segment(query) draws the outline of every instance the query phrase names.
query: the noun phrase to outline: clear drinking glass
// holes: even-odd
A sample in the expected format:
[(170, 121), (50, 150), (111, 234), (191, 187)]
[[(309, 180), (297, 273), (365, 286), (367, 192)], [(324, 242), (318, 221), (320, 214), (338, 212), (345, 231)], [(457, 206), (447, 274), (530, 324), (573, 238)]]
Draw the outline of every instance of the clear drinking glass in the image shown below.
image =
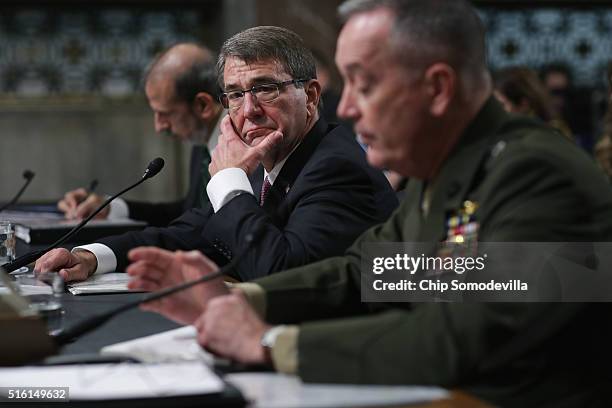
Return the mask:
[(8, 221), (0, 221), (0, 265), (11, 261), (15, 259), (15, 243), (16, 245), (14, 229), (12, 223)]
[(38, 314), (46, 323), (49, 334), (56, 334), (63, 330), (64, 326), (64, 318), (65, 312), (63, 308), (61, 299), (64, 292), (64, 282), (60, 275), (56, 273), (49, 272), (41, 274), (36, 277), (27, 274), (15, 275), (20, 294), (28, 299), (30, 308)]

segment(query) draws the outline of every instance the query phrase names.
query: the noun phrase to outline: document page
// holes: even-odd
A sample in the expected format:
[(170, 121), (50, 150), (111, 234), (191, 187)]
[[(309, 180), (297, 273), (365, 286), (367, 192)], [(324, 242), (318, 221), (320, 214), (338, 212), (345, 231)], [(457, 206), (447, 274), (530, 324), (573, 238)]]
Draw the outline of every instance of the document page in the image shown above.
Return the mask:
[(224, 385), (220, 378), (205, 364), (198, 362), (182, 362), (180, 363), (148, 364), (135, 364), (131, 363), (75, 365), (39, 367), (0, 368), (0, 387), (69, 387), (69, 400), (83, 400), (145, 398), (168, 396), (197, 395), (222, 392)]
[(98, 294), (105, 293), (112, 293), (135, 292), (130, 290), (126, 287), (131, 277), (125, 273), (107, 273), (105, 274), (93, 275), (86, 280), (81, 282), (76, 282), (67, 284), (68, 291), (74, 295)]
[(197, 342), (197, 333), (194, 326), (186, 326), (180, 328), (128, 341), (107, 346), (101, 349), (100, 353), (106, 355), (117, 355), (130, 357), (147, 363), (161, 362), (194, 361), (201, 361), (206, 363), (212, 365), (214, 361), (213, 355), (203, 349)]

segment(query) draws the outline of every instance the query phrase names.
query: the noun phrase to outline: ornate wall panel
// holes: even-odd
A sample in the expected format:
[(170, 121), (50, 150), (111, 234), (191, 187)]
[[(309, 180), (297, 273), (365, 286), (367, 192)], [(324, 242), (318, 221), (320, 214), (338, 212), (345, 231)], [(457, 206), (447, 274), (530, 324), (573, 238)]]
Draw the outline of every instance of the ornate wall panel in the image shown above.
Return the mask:
[(488, 37), (488, 52), (489, 62), (493, 69), (511, 65), (526, 65), (536, 68), (551, 62), (562, 62), (571, 68), (577, 85), (600, 87), (605, 85), (606, 66), (612, 58), (612, 8), (595, 6), (589, 9), (568, 7), (554, 8), (498, 9), (491, 7), (480, 7), (480, 13), (486, 25)]

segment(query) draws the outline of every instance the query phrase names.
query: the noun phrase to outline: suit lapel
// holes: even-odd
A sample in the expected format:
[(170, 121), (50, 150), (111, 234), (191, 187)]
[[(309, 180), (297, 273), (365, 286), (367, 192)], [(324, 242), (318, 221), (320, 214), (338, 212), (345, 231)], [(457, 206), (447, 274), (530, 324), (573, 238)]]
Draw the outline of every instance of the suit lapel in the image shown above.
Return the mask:
[(259, 198), (263, 182), (263, 177), (264, 171), (263, 167), (260, 163), (253, 173), (249, 176), (249, 180), (251, 184), (254, 193), (258, 202), (259, 202)]
[[(300, 144), (290, 156), (285, 163), (270, 190), (265, 201), (263, 208), (269, 211), (276, 211), (279, 207), (294, 184), (299, 174), (313, 154), (324, 136), (328, 133), (328, 125), (323, 119), (319, 119), (308, 134), (304, 138)], [(259, 178), (259, 189), (254, 191), (260, 192), (263, 181), (263, 172)]]

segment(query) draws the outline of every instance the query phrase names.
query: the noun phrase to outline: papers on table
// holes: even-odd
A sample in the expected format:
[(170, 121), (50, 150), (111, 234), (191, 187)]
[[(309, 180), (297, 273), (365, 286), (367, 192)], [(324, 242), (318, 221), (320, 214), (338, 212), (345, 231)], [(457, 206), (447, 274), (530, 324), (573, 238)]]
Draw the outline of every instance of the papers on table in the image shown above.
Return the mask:
[[(279, 408), (306, 407), (318, 408), (323, 407), (366, 407), (382, 405), (392, 406), (426, 402), (445, 398), (449, 396), (448, 391), (438, 387), (405, 386), (352, 385), (312, 384), (302, 383), (299, 377), (272, 373), (251, 373), (228, 374), (225, 379), (237, 386), (248, 400), (253, 401), (253, 407)], [(201, 361), (211, 365), (213, 355), (201, 349), (196, 340), (196, 329), (192, 326), (186, 326), (181, 328), (105, 347), (101, 350), (101, 354), (127, 356), (147, 362), (162, 362), (192, 360)]]
[(150, 363), (158, 362), (199, 361), (212, 365), (214, 359), (213, 355), (201, 348), (197, 342), (196, 336), (197, 334), (195, 327), (191, 326), (186, 326), (180, 328), (145, 337), (108, 346), (101, 349), (100, 353), (104, 355), (116, 355), (130, 357), (137, 360)]
[(235, 373), (226, 375), (225, 379), (240, 389), (246, 399), (253, 401), (252, 408), (305, 408), (394, 406), (401, 406), (432, 401), (449, 397), (448, 391), (438, 387), (412, 386), (347, 385), (315, 384), (302, 383), (298, 377), (272, 373)]
[(205, 364), (198, 362), (183, 362), (179, 363), (151, 364), (133, 364), (129, 363), (111, 364), (77, 365), (42, 367), (0, 368), (0, 387), (69, 387), (69, 400), (106, 400), (136, 398), (147, 398), (167, 396), (197, 395), (221, 392), (225, 388), (222, 380)]
[[(18, 275), (18, 281), (13, 283), (18, 293), (22, 296), (39, 295), (49, 295), (53, 294), (53, 289), (50, 285), (37, 279), (35, 276), (22, 274), (23, 275)], [(0, 287), (0, 293), (6, 293), (10, 292), (8, 287), (5, 285)]]
[(128, 289), (127, 285), (130, 279), (129, 275), (125, 273), (107, 273), (105, 274), (93, 275), (86, 280), (81, 282), (76, 282), (67, 284), (68, 291), (74, 295), (112, 293), (133, 292)]

